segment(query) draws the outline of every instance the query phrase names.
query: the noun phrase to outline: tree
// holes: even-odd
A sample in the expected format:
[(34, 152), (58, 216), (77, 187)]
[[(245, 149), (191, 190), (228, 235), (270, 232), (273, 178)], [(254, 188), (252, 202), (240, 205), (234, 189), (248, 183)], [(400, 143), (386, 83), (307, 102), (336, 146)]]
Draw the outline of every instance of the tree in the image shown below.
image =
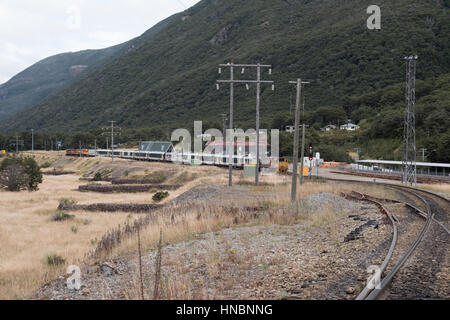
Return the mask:
[(0, 188), (6, 189), (13, 192), (17, 192), (26, 189), (30, 191), (34, 191), (38, 190), (38, 184), (42, 182), (42, 174), (40, 168), (34, 159), (30, 157), (8, 157), (3, 160), (0, 166)]
[(34, 191), (38, 190), (38, 184), (43, 182), (42, 181), (42, 173), (40, 167), (37, 163), (34, 158), (30, 157), (26, 157), (22, 159), (22, 165), (24, 169), (25, 174), (28, 176), (27, 187), (29, 191)]

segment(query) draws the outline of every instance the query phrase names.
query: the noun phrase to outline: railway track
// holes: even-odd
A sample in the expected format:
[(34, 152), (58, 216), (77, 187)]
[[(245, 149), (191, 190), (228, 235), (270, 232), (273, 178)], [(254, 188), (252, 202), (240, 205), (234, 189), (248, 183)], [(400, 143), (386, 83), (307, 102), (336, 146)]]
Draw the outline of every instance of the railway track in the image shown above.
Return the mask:
[[(357, 300), (394, 299), (440, 299), (449, 298), (450, 292), (448, 270), (441, 271), (442, 264), (448, 268), (450, 256), (449, 251), (450, 233), (448, 227), (448, 214), (450, 206), (450, 200), (431, 192), (414, 188), (383, 183), (374, 183), (389, 188), (402, 197), (405, 201), (390, 199), (380, 199), (354, 191), (346, 196), (357, 200), (370, 202), (378, 206), (381, 212), (387, 215), (393, 227), (392, 241), (388, 252), (378, 271), (379, 281), (369, 283), (358, 295)], [(399, 222), (382, 203), (401, 203), (408, 207), (419, 217), (425, 221), (414, 240), (402, 254), (396, 263), (392, 261), (393, 253), (396, 248), (399, 234), (398, 230)], [(371, 182), (335, 179), (328, 180), (344, 181), (359, 184), (375, 184)], [(413, 230), (406, 230), (405, 234), (413, 232)], [(394, 265), (388, 270), (387, 265)]]

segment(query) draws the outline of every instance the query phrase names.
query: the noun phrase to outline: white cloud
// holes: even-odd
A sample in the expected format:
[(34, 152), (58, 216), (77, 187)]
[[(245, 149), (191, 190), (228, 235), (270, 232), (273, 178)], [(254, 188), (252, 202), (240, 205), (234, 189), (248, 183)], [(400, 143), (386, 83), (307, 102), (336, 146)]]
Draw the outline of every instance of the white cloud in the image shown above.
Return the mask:
[(103, 48), (124, 42), (141, 34), (160, 21), (173, 14), (184, 10), (188, 7), (196, 4), (200, 0), (71, 0), (67, 1), (51, 0), (1, 0), (0, 5), (0, 84), (5, 82), (16, 74), (45, 57), (64, 52)]

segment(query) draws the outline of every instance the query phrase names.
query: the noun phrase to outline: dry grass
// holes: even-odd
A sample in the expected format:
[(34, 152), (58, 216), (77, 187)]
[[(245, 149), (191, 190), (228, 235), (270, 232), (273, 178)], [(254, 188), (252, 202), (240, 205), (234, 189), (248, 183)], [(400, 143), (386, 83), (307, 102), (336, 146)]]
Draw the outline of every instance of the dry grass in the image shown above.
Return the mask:
[[(300, 224), (305, 228), (325, 228), (332, 238), (337, 240), (339, 236), (338, 222), (345, 214), (338, 210), (331, 209), (320, 211), (305, 207), (301, 200), (312, 194), (323, 192), (328, 192), (338, 194), (342, 192), (349, 192), (351, 188), (333, 183), (322, 183), (306, 182), (298, 193), (298, 203), (290, 205), (290, 186), (284, 185), (265, 186), (263, 194), (260, 187), (248, 187), (249, 192), (261, 193), (256, 197), (251, 198), (245, 197), (240, 198), (234, 195), (233, 208), (240, 208), (241, 210), (229, 210), (230, 198), (225, 197), (210, 203), (204, 203), (197, 205), (182, 205), (163, 208), (154, 214), (153, 218), (148, 225), (144, 225), (140, 232), (143, 250), (156, 250), (159, 239), (160, 229), (164, 232), (164, 244), (171, 244), (200, 237), (203, 233), (215, 232), (225, 228), (244, 225), (267, 225), (276, 224), (285, 225)], [(183, 270), (179, 270), (180, 274), (172, 275), (163, 288), (165, 299), (190, 299), (193, 293), (188, 290), (190, 280), (183, 276)], [(120, 245), (108, 252), (108, 256), (125, 255), (136, 250), (136, 236), (130, 236), (122, 239)], [(207, 265), (209, 274), (213, 275), (218, 272), (218, 266), (223, 258), (219, 254), (215, 248), (211, 246)], [(233, 259), (234, 263), (248, 264), (250, 257), (242, 257), (234, 253), (231, 247), (228, 258)], [(139, 290), (133, 284), (127, 291), (127, 297), (131, 299), (137, 299)], [(259, 207), (262, 205), (265, 209), (257, 213), (244, 210), (249, 206)], [(185, 293), (174, 293), (173, 288), (178, 288)], [(204, 296), (199, 291), (198, 296)], [(151, 297), (150, 292), (146, 296)], [(108, 257), (104, 256), (99, 259)]]
[(0, 299), (22, 297), (46, 279), (45, 275), (51, 276), (55, 270), (47, 266), (45, 262), (46, 257), (51, 254), (57, 254), (63, 257), (69, 263), (76, 263), (78, 259), (82, 258), (86, 251), (94, 247), (96, 238), (101, 238), (105, 231), (125, 222), (129, 216), (124, 213), (113, 214), (101, 213), (74, 212), (75, 219), (59, 222), (52, 221), (51, 216), (56, 210), (59, 203), (59, 199), (66, 198), (74, 199), (78, 201), (97, 201), (101, 199), (92, 199), (92, 195), (86, 195), (73, 191), (78, 185), (78, 178), (73, 176), (52, 177), (46, 176), (40, 190), (32, 193), (26, 192), (14, 193), (0, 192)]
[(450, 197), (450, 184), (432, 184), (430, 185), (422, 184), (417, 187), (425, 190), (437, 192), (448, 197)]
[[(78, 186), (83, 183), (76, 174), (65, 176), (45, 176), (39, 191), (31, 193), (27, 192), (14, 193), (0, 192), (0, 295), (0, 299), (8, 299), (24, 297), (50, 279), (64, 271), (64, 266), (56, 267), (49, 267), (45, 262), (47, 255), (56, 254), (64, 258), (68, 264), (80, 264), (86, 253), (94, 249), (97, 243), (107, 231), (143, 215), (132, 216), (126, 213), (92, 213), (80, 211), (74, 213), (75, 219), (59, 222), (51, 221), (51, 215), (55, 212), (60, 200), (64, 199), (82, 204), (103, 203), (151, 203), (152, 194), (111, 194), (81, 193), (77, 191)], [(309, 221), (312, 227), (333, 223), (338, 219), (336, 212), (324, 212), (316, 213), (297, 207), (290, 207), (290, 186), (291, 178), (287, 176), (261, 176), (262, 186), (257, 187), (251, 186), (243, 187), (250, 196), (245, 196), (242, 192), (219, 199), (213, 203), (205, 203), (199, 206), (180, 206), (161, 209), (156, 216), (141, 232), (143, 251), (156, 248), (159, 240), (159, 232), (162, 227), (165, 243), (173, 243), (194, 238), (203, 233), (217, 231), (227, 227), (248, 223), (263, 224), (289, 224), (300, 221)], [(35, 156), (39, 163), (57, 160), (61, 169), (78, 172), (82, 174), (97, 169), (123, 170), (130, 166), (137, 169), (132, 173), (144, 176), (159, 171), (169, 170), (179, 172), (172, 178), (185, 181), (183, 188), (173, 192), (161, 203), (166, 203), (195, 186), (204, 183), (211, 183), (226, 186), (228, 181), (227, 170), (210, 166), (177, 166), (170, 163), (140, 162), (118, 159), (111, 165), (110, 160), (101, 158), (89, 159), (70, 159), (64, 157), (62, 153), (36, 152)], [(190, 280), (183, 277), (181, 273), (172, 279), (165, 280), (163, 288), (169, 296), (181, 298), (184, 292), (191, 298), (201, 298), (206, 296), (201, 292), (193, 293), (188, 290)], [(302, 199), (314, 193), (323, 192), (337, 193), (350, 191), (352, 187), (347, 187), (333, 183), (315, 183), (307, 182), (298, 192), (298, 198)], [(254, 217), (254, 213), (230, 212), (225, 207), (230, 206), (241, 208), (248, 206), (262, 206), (266, 208), (266, 214)], [(130, 237), (119, 245), (111, 254), (127, 253), (136, 249), (136, 237)], [(250, 183), (253, 179), (244, 179), (242, 171), (234, 170), (234, 182)]]
[[(68, 264), (77, 263), (89, 251), (95, 248), (98, 241), (107, 231), (134, 218), (127, 213), (94, 213), (79, 211), (74, 213), (75, 219), (62, 222), (52, 221), (51, 216), (56, 210), (61, 199), (86, 204), (99, 203), (152, 203), (152, 194), (109, 194), (81, 193), (77, 191), (78, 186), (85, 182), (79, 181), (79, 176), (71, 175), (64, 176), (44, 176), (44, 183), (40, 185), (40, 191), (30, 193), (25, 191), (18, 193), (0, 192), (0, 299), (12, 299), (24, 297), (48, 280), (64, 271), (64, 267), (50, 267), (46, 265), (46, 259), (48, 255), (56, 254), (64, 258)], [(101, 158), (97, 159), (83, 159), (65, 158), (63, 152), (36, 152), (25, 154), (34, 156), (39, 163), (58, 161), (60, 169), (75, 171), (83, 173), (100, 164), (110, 167), (110, 160)], [(149, 163), (132, 161), (133, 166), (137, 165), (142, 167), (142, 174), (148, 174), (155, 171), (174, 169), (174, 164)], [(219, 174), (223, 174), (223, 170), (217, 168), (203, 167), (191, 167), (198, 177), (207, 176), (211, 178)], [(186, 186), (171, 195), (165, 202), (169, 201), (200, 182), (190, 181)], [(117, 159), (114, 167), (119, 169), (130, 165), (130, 161)]]

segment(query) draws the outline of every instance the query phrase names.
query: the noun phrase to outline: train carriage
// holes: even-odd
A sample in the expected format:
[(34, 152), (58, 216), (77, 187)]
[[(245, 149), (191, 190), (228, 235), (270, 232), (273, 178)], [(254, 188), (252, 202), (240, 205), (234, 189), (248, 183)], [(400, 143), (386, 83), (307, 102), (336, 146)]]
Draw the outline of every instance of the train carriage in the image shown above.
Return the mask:
[[(203, 153), (196, 153), (176, 151), (171, 142), (141, 142), (138, 150), (115, 150), (97, 149), (98, 150), (91, 149), (72, 149), (66, 150), (66, 155), (70, 156), (93, 157), (97, 156), (104, 157), (111, 157), (114, 153), (114, 157), (118, 158), (131, 159), (141, 161), (150, 161), (173, 162), (183, 164), (197, 164), (221, 166), (229, 166), (229, 154)], [(247, 165), (254, 165), (256, 161), (255, 157), (250, 155), (233, 155), (232, 160), (233, 167), (238, 168), (242, 168)]]

